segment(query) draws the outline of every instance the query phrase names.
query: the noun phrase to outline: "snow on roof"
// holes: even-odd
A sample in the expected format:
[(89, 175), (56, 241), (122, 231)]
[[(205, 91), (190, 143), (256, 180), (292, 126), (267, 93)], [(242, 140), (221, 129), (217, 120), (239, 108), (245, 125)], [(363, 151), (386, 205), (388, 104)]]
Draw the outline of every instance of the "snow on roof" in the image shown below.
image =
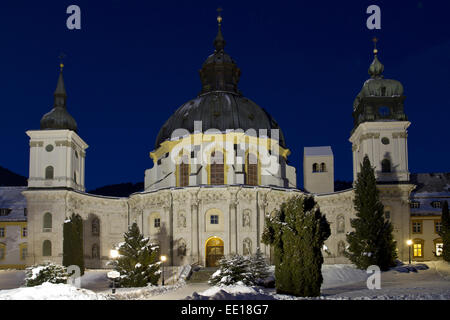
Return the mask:
[(12, 210), (8, 215), (4, 216), (0, 216), (0, 221), (25, 221), (28, 219), (25, 215), (25, 208), (27, 207), (26, 198), (22, 195), (22, 191), (26, 191), (27, 187), (0, 187), (0, 209), (10, 209)]
[(333, 155), (332, 151), (331, 146), (321, 146), (317, 147), (304, 147), (304, 155), (307, 156), (331, 156)]

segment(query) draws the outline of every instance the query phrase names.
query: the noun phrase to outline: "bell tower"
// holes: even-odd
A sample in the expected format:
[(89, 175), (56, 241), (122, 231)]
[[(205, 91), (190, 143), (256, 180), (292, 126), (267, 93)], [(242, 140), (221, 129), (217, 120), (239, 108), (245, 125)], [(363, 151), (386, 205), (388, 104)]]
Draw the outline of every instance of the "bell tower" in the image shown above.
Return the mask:
[(67, 98), (63, 76), (63, 69), (64, 65), (61, 63), (59, 76), (56, 89), (54, 93), (54, 106), (52, 110), (43, 116), (40, 122), (40, 130), (31, 130), (26, 132), (30, 139), (30, 161), (28, 185), (29, 188), (67, 188), (85, 192), (85, 156), (88, 145), (77, 135), (77, 124), (73, 117), (67, 112), (66, 102)]
[(410, 124), (404, 111), (404, 103), (403, 86), (399, 81), (383, 78), (384, 65), (377, 59), (378, 51), (376, 47), (377, 38), (374, 38), (374, 59), (369, 68), (370, 79), (366, 80), (360, 92), (354, 101), (353, 108), (354, 127), (349, 140), (352, 144), (354, 181), (355, 181), (365, 154), (369, 157), (371, 163), (375, 170), (377, 181), (382, 182), (392, 182), (409, 181), (407, 138), (407, 130)]

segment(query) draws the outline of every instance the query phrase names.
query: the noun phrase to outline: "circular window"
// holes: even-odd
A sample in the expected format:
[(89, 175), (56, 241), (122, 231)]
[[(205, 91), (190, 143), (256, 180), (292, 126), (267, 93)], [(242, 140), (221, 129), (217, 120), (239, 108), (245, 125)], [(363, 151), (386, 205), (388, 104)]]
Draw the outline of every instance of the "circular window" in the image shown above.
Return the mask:
[(47, 145), (45, 149), (46, 149), (47, 152), (49, 152), (53, 151), (54, 148), (53, 145), (49, 144), (50, 145)]
[(388, 138), (387, 137), (383, 137), (381, 140), (381, 141), (384, 145), (388, 145), (390, 142)]

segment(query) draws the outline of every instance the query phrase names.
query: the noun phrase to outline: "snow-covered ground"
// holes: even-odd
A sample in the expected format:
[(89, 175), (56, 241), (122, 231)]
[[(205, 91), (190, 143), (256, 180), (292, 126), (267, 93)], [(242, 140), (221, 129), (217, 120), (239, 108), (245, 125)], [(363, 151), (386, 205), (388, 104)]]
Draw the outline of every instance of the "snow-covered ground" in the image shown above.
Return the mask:
[[(40, 286), (32, 287), (22, 287), (6, 290), (0, 290), (0, 300), (19, 299), (50, 300), (73, 300), (120, 299), (161, 299), (165, 300), (180, 299), (197, 299), (201, 300), (218, 299), (235, 299), (242, 300), (265, 299), (278, 299), (282, 300), (303, 299), (287, 295), (277, 295), (274, 289), (237, 285), (221, 287), (211, 287), (206, 283), (186, 283), (181, 281), (173, 285), (162, 286), (150, 286), (142, 288), (118, 288), (113, 296), (106, 275), (107, 270), (88, 270), (81, 279), (81, 287), (89, 289), (79, 289), (71, 285), (46, 283)], [(410, 266), (399, 266), (387, 272), (381, 273), (381, 289), (368, 290), (366, 282), (368, 275), (365, 271), (359, 270), (351, 265), (324, 265), (322, 269), (324, 281), (321, 288), (321, 296), (313, 299), (387, 299), (392, 300), (415, 299), (441, 299), (450, 300), (450, 264), (440, 261), (436, 261)], [(17, 271), (1, 272), (0, 278), (4, 276), (20, 278), (23, 276)]]
[[(321, 288), (321, 296), (313, 299), (327, 299), (344, 300), (348, 299), (363, 300), (450, 300), (450, 264), (441, 261), (409, 266), (399, 266), (389, 271), (381, 273), (381, 289), (367, 289), (367, 278), (369, 274), (350, 265), (324, 265), (322, 269), (324, 281)], [(250, 287), (243, 285), (235, 285), (231, 286), (212, 287), (200, 293), (194, 292), (188, 299), (200, 300), (233, 299), (239, 300), (270, 299), (284, 300), (305, 299), (287, 295), (276, 294), (275, 289), (269, 289), (258, 287)]]
[(63, 284), (53, 284), (48, 282), (41, 285), (33, 287), (21, 287), (16, 289), (4, 290), (0, 290), (0, 300), (92, 300), (105, 299), (108, 297), (104, 295), (99, 295), (89, 290), (79, 289), (71, 285)]

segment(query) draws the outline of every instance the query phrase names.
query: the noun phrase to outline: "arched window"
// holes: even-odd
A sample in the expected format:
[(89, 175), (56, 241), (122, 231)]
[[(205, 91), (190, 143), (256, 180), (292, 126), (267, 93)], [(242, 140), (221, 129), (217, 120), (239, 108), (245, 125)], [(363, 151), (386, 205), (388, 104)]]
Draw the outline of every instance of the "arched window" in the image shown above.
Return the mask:
[(179, 186), (183, 187), (189, 185), (189, 159), (187, 155), (183, 155), (180, 162), (179, 167)]
[(99, 236), (100, 234), (100, 222), (98, 218), (93, 218), (91, 226), (92, 236)]
[(215, 185), (223, 185), (224, 183), (224, 157), (222, 152), (218, 151), (214, 151), (211, 155), (210, 176), (210, 184)]
[(53, 179), (54, 177), (54, 170), (53, 166), (47, 166), (45, 170), (45, 179)]
[(43, 243), (43, 256), (51, 256), (52, 254), (52, 245), (50, 240), (45, 240)]
[(325, 163), (321, 163), (320, 166), (320, 172), (326, 172), (326, 164)]
[(314, 172), (318, 172), (319, 171), (318, 164), (316, 163), (314, 163), (312, 167), (312, 171)]
[(92, 247), (92, 259), (98, 259), (99, 257), (99, 246), (97, 244), (93, 244)]
[(391, 172), (391, 164), (390, 160), (386, 159), (384, 159), (381, 164), (382, 166), (382, 171), (383, 173), (387, 173)]
[(246, 178), (247, 182), (246, 180), (247, 185), (251, 185), (255, 186), (258, 185), (258, 161), (257, 156), (251, 153), (249, 153), (247, 157), (247, 164), (246, 162), (247, 167), (246, 174), (247, 172)]
[(44, 214), (43, 221), (43, 232), (52, 232), (52, 217), (51, 213), (48, 212)]

